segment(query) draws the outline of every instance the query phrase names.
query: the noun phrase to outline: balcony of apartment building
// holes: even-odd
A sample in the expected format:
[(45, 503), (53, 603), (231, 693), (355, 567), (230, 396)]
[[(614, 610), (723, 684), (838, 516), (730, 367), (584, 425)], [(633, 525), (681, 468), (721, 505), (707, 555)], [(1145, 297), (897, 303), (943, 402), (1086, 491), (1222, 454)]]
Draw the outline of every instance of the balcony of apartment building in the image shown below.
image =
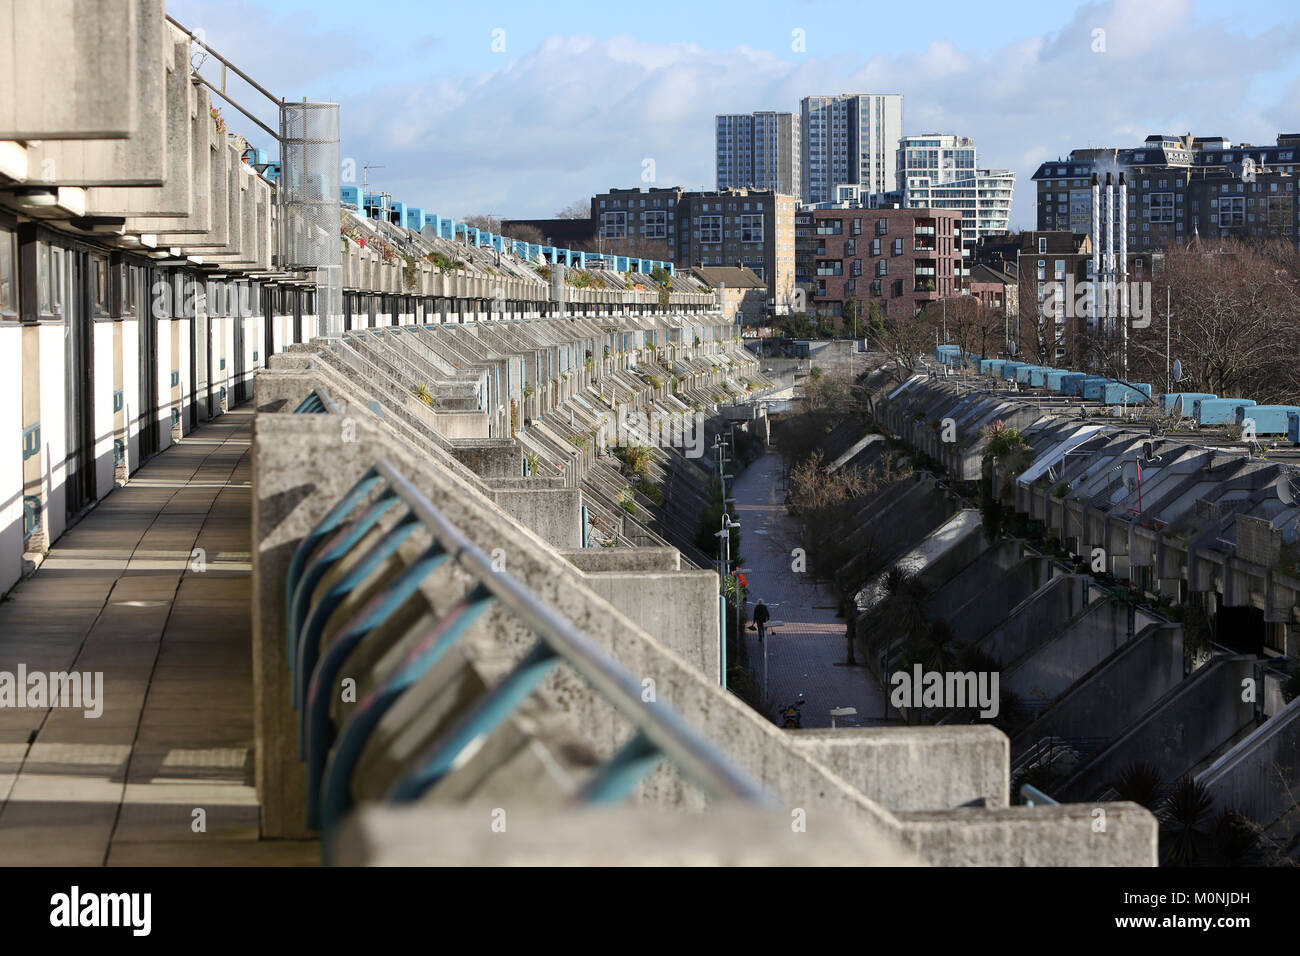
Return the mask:
[(917, 259), (913, 271), (916, 293), (936, 293), (938, 277), (936, 261), (932, 259)]

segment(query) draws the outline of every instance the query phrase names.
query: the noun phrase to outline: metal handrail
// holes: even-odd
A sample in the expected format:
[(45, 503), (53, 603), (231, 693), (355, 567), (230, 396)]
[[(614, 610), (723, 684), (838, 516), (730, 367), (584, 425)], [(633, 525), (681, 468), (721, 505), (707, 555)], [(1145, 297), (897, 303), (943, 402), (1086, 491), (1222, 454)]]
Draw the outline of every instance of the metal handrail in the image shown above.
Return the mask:
[[(635, 726), (635, 735), (577, 796), (585, 802), (617, 800), (664, 757), (712, 796), (768, 803), (767, 793), (665, 702), (643, 700), (641, 683), (585, 634), (493, 562), (386, 459), (373, 465), (305, 537), (291, 560), (286, 587), (286, 644), (295, 706), (302, 706), (300, 753), (308, 762), (308, 823), (327, 829), (348, 809), (351, 778), (373, 730), (395, 701), (442, 657), (476, 617), (495, 602), (513, 614), (540, 639), (512, 674), (485, 694), (399, 781), (388, 796), (394, 803), (414, 800), (449, 772), (470, 746), (492, 732), (558, 663), (567, 663)], [(450, 608), (397, 667), (359, 704), (335, 741), (329, 717), (329, 688), (343, 660), (399, 608), (433, 570), (450, 561), (458, 563), (479, 582), (469, 595)], [(432, 535), (432, 544), (347, 621), (334, 630), (334, 642), (321, 654), (325, 620), (352, 588), (390, 556), (418, 523)], [(314, 595), (315, 587), (374, 530), (380, 539), (322, 595)], [(383, 529), (378, 520), (395, 505), (398, 519)]]
[(312, 390), (295, 409), (295, 413), (313, 414), (339, 414), (338, 408), (323, 387), (315, 386)]
[(766, 792), (737, 767), (673, 709), (659, 701), (642, 701), (642, 686), (630, 672), (599, 647), (589, 637), (507, 573), (494, 569), (492, 560), (426, 499), (392, 464), (382, 459), (375, 468), (458, 562), (474, 572), (484, 587), (507, 609), (512, 612), (644, 734), (647, 739), (686, 774), (714, 796), (766, 801)]
[(1034, 806), (1038, 805), (1049, 806), (1059, 806), (1059, 802), (1050, 797), (1037, 788), (1027, 784), (1023, 784), (1020, 789), (1020, 796), (1024, 801), (1026, 806)]

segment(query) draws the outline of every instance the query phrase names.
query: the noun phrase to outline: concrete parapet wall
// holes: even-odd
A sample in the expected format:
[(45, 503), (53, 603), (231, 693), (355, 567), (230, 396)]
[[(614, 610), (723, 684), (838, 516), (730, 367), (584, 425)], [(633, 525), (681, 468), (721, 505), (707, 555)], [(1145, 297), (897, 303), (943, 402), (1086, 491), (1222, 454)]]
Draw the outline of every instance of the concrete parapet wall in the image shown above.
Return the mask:
[(1008, 803), (1009, 777), (1009, 741), (1004, 733), (990, 726), (972, 725), (968, 726), (810, 729), (789, 731), (792, 742), (878, 803), (894, 811), (946, 810), (981, 801), (988, 807), (1005, 807)]
[[(499, 507), (552, 546), (558, 548), (580, 547), (582, 543), (582, 493), (580, 489), (543, 489), (515, 490), (493, 489), (493, 497)], [(510, 542), (503, 540), (500, 546), (507, 548)]]
[(794, 832), (789, 814), (733, 805), (705, 814), (664, 814), (636, 808), (604, 808), (542, 812), (526, 805), (518, 807), (447, 808), (426, 806), (404, 809), (369, 807), (346, 824), (334, 845), (335, 861), (342, 865), (395, 866), (909, 866), (920, 862), (912, 854), (875, 839), (850, 819), (821, 813), (809, 817), (806, 832)]
[(1203, 666), (1190, 678), (1151, 708), (1145, 716), (1058, 787), (1065, 799), (1085, 799), (1109, 785), (1127, 765), (1137, 760), (1150, 764), (1170, 783), (1229, 746), (1254, 724), (1254, 703), (1242, 700), (1243, 680), (1254, 675), (1254, 661), (1250, 656), (1220, 657)]
[(587, 572), (677, 571), (681, 566), (681, 553), (673, 547), (645, 547), (641, 548), (593, 548), (561, 549), (560, 554), (581, 570)]
[(1082, 804), (991, 809), (972, 808), (947, 812), (923, 811), (898, 814), (906, 829), (907, 845), (932, 866), (1156, 866), (1157, 854), (1157, 826), (1151, 813), (1135, 803), (1113, 802), (1097, 805)]
[(1063, 575), (1050, 580), (1015, 608), (1008, 617), (979, 638), (978, 647), (1006, 666), (1049, 639), (1056, 631), (1086, 606), (1086, 578), (1073, 575)]
[(1128, 630), (1130, 605), (1108, 600), (1100, 600), (1091, 605), (1047, 641), (1039, 645), (1013, 663), (1003, 662), (1002, 686), (1028, 699), (1054, 699), (1100, 662), (1118, 650), (1131, 639)]
[(1300, 820), (1300, 754), (1300, 698), (1296, 698), (1221, 757), (1196, 778), (1206, 786), (1218, 809), (1234, 808), (1267, 829), (1280, 823), (1292, 834)]
[(1012, 740), (1017, 751), (1044, 737), (1084, 738), (1093, 737), (1113, 738), (1142, 714), (1159, 698), (1184, 680), (1183, 635), (1181, 627), (1171, 625), (1146, 629), (1131, 642), (1101, 664), (1057, 699)]

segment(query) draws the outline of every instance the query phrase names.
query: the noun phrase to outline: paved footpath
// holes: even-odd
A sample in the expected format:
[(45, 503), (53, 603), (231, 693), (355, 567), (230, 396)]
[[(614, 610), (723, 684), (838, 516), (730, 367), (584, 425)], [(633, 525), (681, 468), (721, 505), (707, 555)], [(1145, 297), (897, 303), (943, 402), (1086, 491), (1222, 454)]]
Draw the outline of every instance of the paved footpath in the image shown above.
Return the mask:
[[(899, 714), (887, 705), (887, 697), (866, 668), (841, 666), (846, 659), (846, 619), (835, 616), (839, 605), (833, 593), (818, 586), (810, 574), (792, 571), (792, 548), (811, 546), (798, 540), (797, 524), (785, 513), (781, 458), (771, 451), (752, 464), (736, 479), (733, 494), (741, 524), (743, 569), (749, 582), (749, 614), (760, 599), (769, 607), (772, 620), (785, 623), (768, 637), (768, 692), (764, 711), (774, 718), (780, 707), (803, 698), (803, 727), (829, 727), (831, 709), (855, 707), (858, 715), (836, 719), (837, 726), (872, 726), (902, 722)], [(762, 648), (754, 632), (745, 631), (750, 672), (761, 686), (763, 675)]]
[(41, 568), (0, 601), (0, 670), (103, 672), (102, 715), (88, 718), (82, 708), (0, 708), (0, 865), (315, 864), (320, 857), (315, 841), (259, 841), (259, 812), (253, 780), (249, 431), (251, 410), (234, 410), (205, 425), (154, 458), (57, 541)]

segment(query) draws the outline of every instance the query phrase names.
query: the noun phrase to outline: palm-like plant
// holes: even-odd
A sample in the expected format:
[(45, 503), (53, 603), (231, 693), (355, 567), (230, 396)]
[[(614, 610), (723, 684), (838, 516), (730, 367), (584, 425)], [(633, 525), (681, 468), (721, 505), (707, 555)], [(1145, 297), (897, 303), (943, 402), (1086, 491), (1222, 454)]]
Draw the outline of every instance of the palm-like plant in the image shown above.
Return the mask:
[(1179, 781), (1161, 808), (1159, 815), (1166, 840), (1165, 858), (1167, 863), (1176, 866), (1193, 866), (1204, 859), (1204, 845), (1207, 840), (1205, 824), (1213, 807), (1213, 800), (1206, 787), (1185, 774)]
[(1115, 780), (1110, 785), (1119, 794), (1118, 799), (1134, 802), (1150, 810), (1155, 810), (1159, 799), (1159, 789), (1163, 781), (1159, 772), (1151, 764), (1136, 760), (1122, 769)]
[(955, 635), (950, 625), (945, 621), (940, 620), (927, 623), (909, 644), (909, 664), (921, 664), (923, 670), (943, 673), (951, 669), (958, 655), (954, 645)]
[(429, 406), (433, 406), (433, 397), (426, 384), (421, 383), (413, 386), (412, 391), (415, 396)]

